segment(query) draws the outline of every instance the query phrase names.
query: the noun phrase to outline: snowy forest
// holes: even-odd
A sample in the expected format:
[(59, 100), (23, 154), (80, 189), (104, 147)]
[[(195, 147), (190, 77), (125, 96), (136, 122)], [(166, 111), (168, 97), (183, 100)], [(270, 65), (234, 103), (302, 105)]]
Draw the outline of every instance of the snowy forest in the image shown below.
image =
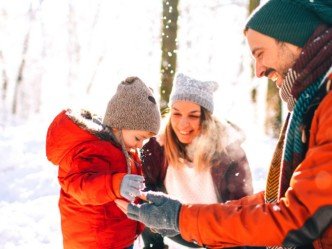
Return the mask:
[(57, 204), (59, 191), (56, 167), (47, 161), (45, 154), (45, 139), (47, 128), (55, 115), (65, 108), (86, 108), (102, 116), (109, 100), (122, 80), (129, 76), (138, 76), (155, 90), (162, 110), (166, 106), (174, 75), (181, 72), (201, 80), (216, 80), (219, 85), (215, 98), (215, 115), (222, 119), (227, 119), (238, 125), (246, 135), (245, 149), (252, 169), (255, 192), (263, 189), (270, 158), (283, 117), (283, 110), (275, 86), (265, 79), (254, 78), (252, 59), (243, 34), (246, 18), (260, 2), (251, 0), (123, 0), (119, 1), (87, 0), (56, 0), (13, 0), (7, 1), (1, 0), (0, 5), (0, 145), (1, 152), (0, 180), (3, 184), (0, 190), (0, 248), (61, 248), (60, 222)]

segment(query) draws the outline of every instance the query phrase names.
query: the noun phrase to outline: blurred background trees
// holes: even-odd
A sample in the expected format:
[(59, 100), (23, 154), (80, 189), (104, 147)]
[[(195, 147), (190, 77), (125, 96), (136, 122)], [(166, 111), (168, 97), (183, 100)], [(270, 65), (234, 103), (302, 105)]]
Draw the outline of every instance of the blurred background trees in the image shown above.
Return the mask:
[[(266, 134), (276, 138), (278, 137), (282, 122), (282, 103), (279, 94), (278, 89), (273, 81), (267, 79), (266, 102), (265, 112), (264, 130)], [(248, 11), (249, 15), (260, 5), (260, 0), (249, 0)], [(251, 93), (253, 102), (255, 105), (256, 103), (257, 88), (253, 88)], [(252, 68), (253, 72), (253, 76), (255, 75), (254, 70), (254, 65)]]
[(92, 109), (102, 115), (107, 102), (114, 92), (118, 83), (127, 76), (136, 75), (153, 87), (159, 98), (160, 107), (162, 111), (166, 109), (175, 73), (180, 71), (202, 80), (216, 80), (220, 86), (217, 95), (216, 115), (232, 120), (241, 126), (262, 127), (266, 134), (278, 136), (282, 115), (280, 101), (274, 83), (259, 80), (253, 77), (250, 54), (242, 32), (247, 17), (259, 3), (259, 0), (218, 1), (214, 0), (199, 1), (195, 0), (148, 0), (136, 1), (132, 0), (112, 1), (72, 0), (68, 1), (34, 0), (25, 1), (13, 0), (0, 2), (0, 89), (0, 126), (6, 126), (13, 116), (25, 120), (37, 115), (49, 117), (63, 108), (75, 106)]
[(177, 51), (177, 22), (179, 13), (178, 10), (178, 4), (179, 0), (163, 0), (162, 28), (161, 35), (161, 74), (160, 97), (160, 105), (161, 113), (163, 114), (167, 108), (168, 103), (174, 77), (176, 71)]

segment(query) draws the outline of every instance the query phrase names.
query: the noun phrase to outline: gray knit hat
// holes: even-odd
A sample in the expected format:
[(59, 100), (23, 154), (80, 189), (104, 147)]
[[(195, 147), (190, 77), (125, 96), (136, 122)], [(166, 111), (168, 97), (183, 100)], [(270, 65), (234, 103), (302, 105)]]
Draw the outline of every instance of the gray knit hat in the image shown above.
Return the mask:
[(257, 8), (248, 19), (246, 27), (254, 30), (283, 42), (287, 42), (300, 47), (303, 47), (318, 26), (324, 24), (331, 26), (332, 24), (332, 0), (269, 0), (264, 4)]
[(138, 77), (129, 77), (118, 85), (117, 91), (108, 104), (106, 112), (103, 120), (103, 124), (113, 128), (136, 130), (150, 131), (157, 135), (160, 127), (160, 111), (152, 92)]
[(172, 91), (170, 97), (170, 105), (172, 106), (174, 102), (179, 100), (190, 101), (195, 103), (203, 107), (212, 113), (214, 109), (213, 94), (218, 88), (218, 83), (211, 81), (200, 81), (189, 77), (181, 73), (177, 75), (177, 76), (173, 85)]

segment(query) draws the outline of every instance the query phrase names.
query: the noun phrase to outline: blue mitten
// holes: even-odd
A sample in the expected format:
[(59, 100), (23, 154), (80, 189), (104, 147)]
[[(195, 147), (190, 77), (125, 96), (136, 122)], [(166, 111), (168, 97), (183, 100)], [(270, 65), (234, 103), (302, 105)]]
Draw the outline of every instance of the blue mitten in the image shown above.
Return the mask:
[(141, 192), (139, 192), (145, 188), (144, 179), (144, 177), (140, 175), (128, 174), (124, 176), (120, 187), (120, 194), (127, 199), (131, 201), (133, 201), (134, 200), (136, 196), (140, 196)]
[(159, 192), (155, 192), (149, 191), (147, 194), (147, 202), (137, 205), (131, 203), (128, 205), (127, 214), (129, 218), (139, 221), (143, 223), (147, 226), (155, 230), (162, 235), (167, 236), (174, 236), (179, 234), (178, 221), (179, 212), (182, 204), (178, 201), (173, 199), (163, 193)]

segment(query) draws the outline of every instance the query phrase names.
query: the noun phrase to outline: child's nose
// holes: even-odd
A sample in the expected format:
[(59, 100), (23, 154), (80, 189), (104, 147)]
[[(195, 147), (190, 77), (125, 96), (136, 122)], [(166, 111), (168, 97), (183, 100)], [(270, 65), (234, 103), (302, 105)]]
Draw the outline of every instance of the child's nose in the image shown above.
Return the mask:
[(141, 149), (143, 145), (143, 141), (138, 141), (136, 145), (136, 148)]

